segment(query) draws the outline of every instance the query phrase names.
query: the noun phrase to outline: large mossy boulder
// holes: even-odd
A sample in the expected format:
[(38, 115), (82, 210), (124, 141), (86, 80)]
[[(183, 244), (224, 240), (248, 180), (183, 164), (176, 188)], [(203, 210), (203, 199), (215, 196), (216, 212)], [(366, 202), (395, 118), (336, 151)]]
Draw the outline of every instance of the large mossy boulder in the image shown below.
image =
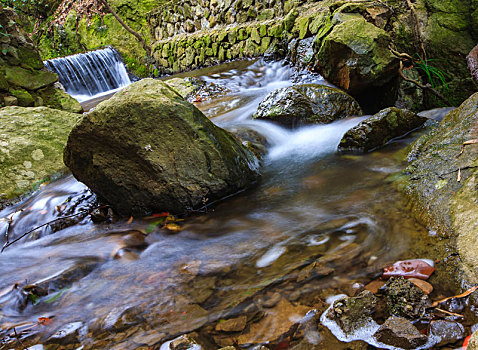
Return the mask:
[(358, 103), (348, 94), (338, 89), (323, 85), (317, 84), (303, 84), (275, 90), (266, 96), (259, 106), (253, 117), (255, 119), (264, 119), (273, 121), (288, 126), (292, 126), (304, 124), (323, 124), (330, 123), (336, 120), (355, 115), (361, 115), (362, 111)]
[(0, 111), (0, 201), (11, 200), (34, 188), (34, 186), (52, 175), (60, 173), (65, 169), (62, 159), (63, 149), (66, 143), (68, 135), (74, 125), (78, 120), (78, 114), (42, 107), (33, 108), (15, 107), (4, 107)]
[(478, 139), (478, 93), (475, 93), (458, 108), (450, 112), (433, 131), (417, 140), (408, 156), (409, 166), (404, 170), (405, 180), (403, 188), (411, 199), (416, 216), (423, 222), (443, 236), (450, 238), (456, 245), (464, 271), (471, 282), (478, 280), (478, 237), (478, 144), (472, 143), (464, 146), (465, 142)]
[(2, 52), (0, 56), (0, 106), (15, 105), (24, 107), (41, 106), (46, 106), (76, 113), (82, 113), (82, 107), (76, 100), (56, 86), (59, 77), (46, 69), (34, 44), (28, 35), (19, 23), (18, 17), (13, 10), (0, 7), (0, 44)]
[(406, 134), (424, 124), (427, 120), (427, 118), (419, 116), (411, 111), (399, 109), (394, 107), (389, 107), (366, 119), (351, 129), (346, 132), (339, 144), (338, 149), (341, 152), (367, 152), (383, 146), (392, 139)]
[(125, 88), (84, 116), (71, 132), (64, 154), (64, 161), (76, 178), (84, 183), (123, 215), (146, 215), (159, 211), (168, 211), (174, 213), (183, 213), (244, 189), (251, 185), (257, 178), (257, 158), (228, 132), (214, 125), (194, 106), (183, 99), (178, 93), (163, 82), (151, 79), (144, 79)]
[(392, 39), (387, 32), (373, 25), (357, 14), (343, 17), (343, 21), (335, 25), (328, 35), (323, 35), (322, 31), (317, 34), (315, 64), (318, 71), (328, 81), (349, 93), (357, 99), (366, 112), (374, 112), (388, 105), (392, 105), (395, 99), (393, 86), (397, 84), (399, 61), (388, 49)]

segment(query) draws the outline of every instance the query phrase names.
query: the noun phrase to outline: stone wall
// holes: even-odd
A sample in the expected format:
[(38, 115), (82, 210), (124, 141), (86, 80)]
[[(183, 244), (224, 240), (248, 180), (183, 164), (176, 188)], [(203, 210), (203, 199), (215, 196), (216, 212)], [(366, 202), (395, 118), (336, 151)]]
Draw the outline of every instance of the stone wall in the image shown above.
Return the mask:
[(311, 1), (273, 0), (207, 0), (195, 1), (187, 0), (180, 3), (172, 2), (157, 9), (148, 14), (148, 19), (152, 30), (151, 37), (154, 40), (161, 40), (172, 37), (178, 34), (188, 33), (192, 33), (203, 30), (216, 28), (224, 25), (233, 24), (242, 24), (253, 21), (263, 21), (281, 17), (288, 13), (294, 5)]
[(58, 80), (58, 76), (45, 68), (37, 50), (27, 34), (19, 23), (18, 17), (14, 11), (10, 9), (4, 9), (0, 4), (0, 106), (21, 106), (25, 107), (40, 106), (48, 106), (54, 108), (61, 109), (73, 112), (81, 112), (82, 108), (78, 102), (55, 85)]

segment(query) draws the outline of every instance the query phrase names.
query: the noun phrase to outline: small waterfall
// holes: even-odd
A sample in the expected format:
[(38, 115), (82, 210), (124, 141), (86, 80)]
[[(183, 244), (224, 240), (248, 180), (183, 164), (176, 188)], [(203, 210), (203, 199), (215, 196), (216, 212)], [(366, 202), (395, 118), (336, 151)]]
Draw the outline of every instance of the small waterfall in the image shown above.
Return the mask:
[(124, 64), (115, 50), (111, 47), (86, 53), (48, 60), (44, 62), (45, 66), (50, 70), (58, 74), (60, 82), (62, 83), (68, 93), (80, 101), (85, 100), (93, 96), (113, 90), (127, 85), (131, 83)]

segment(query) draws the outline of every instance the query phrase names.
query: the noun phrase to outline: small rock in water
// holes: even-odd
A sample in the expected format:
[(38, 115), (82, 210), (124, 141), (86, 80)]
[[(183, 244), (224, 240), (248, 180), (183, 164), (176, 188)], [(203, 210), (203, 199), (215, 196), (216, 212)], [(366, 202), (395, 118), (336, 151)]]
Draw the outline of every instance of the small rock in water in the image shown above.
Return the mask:
[(71, 322), (73, 323), (66, 324), (47, 340), (47, 344), (70, 344), (79, 342), (78, 337), (78, 330), (82, 327), (83, 323), (81, 322)]
[(262, 305), (264, 306), (262, 307), (270, 308), (275, 306), (281, 299), (282, 298), (280, 293), (276, 292), (277, 293), (274, 293), (265, 300)]
[(186, 335), (184, 335), (177, 338), (170, 342), (169, 347), (172, 350), (180, 350), (193, 349), (197, 350), (202, 348), (194, 341), (194, 340)]
[(437, 320), (430, 323), (430, 336), (434, 336), (440, 339), (437, 345), (438, 346), (455, 343), (459, 340), (464, 338), (465, 334), (464, 327), (460, 323), (451, 321), (441, 320)]
[(237, 332), (242, 331), (246, 327), (247, 321), (247, 316), (242, 316), (235, 318), (222, 321), (221, 321), (215, 326), (216, 331), (233, 332)]
[(377, 298), (370, 292), (366, 290), (355, 297), (348, 297), (335, 301), (332, 308), (331, 307), (327, 314), (327, 318), (335, 321), (344, 332), (344, 333), (349, 334), (362, 327), (368, 324), (371, 319), (371, 316), (374, 312), (377, 302)]
[(414, 319), (420, 318), (425, 313), (426, 308), (430, 306), (430, 302), (426, 294), (417, 286), (408, 280), (402, 277), (393, 277), (383, 286), (387, 302), (387, 310), (390, 316), (391, 315)]
[(408, 320), (400, 317), (391, 316), (377, 331), (374, 336), (379, 342), (396, 347), (407, 349), (413, 349), (425, 344), (427, 341), (427, 337), (419, 332), (417, 328), (412, 325)]
[(434, 271), (435, 271), (435, 267), (431, 265), (425, 261), (421, 259), (417, 259), (413, 260), (408, 260), (395, 262), (393, 265), (384, 268), (383, 278), (384, 277), (400, 276), (408, 278), (416, 278), (424, 280), (427, 280)]

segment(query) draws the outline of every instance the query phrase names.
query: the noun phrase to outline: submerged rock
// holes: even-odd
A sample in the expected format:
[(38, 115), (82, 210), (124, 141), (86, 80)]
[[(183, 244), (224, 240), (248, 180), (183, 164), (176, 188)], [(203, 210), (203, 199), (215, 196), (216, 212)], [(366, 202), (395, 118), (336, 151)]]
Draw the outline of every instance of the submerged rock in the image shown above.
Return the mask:
[(337, 149), (342, 152), (367, 152), (383, 146), (392, 139), (406, 134), (424, 124), (428, 119), (421, 117), (410, 111), (393, 107), (385, 109), (366, 119), (356, 126), (346, 132)]
[(349, 334), (352, 333), (358, 329), (369, 325), (372, 320), (370, 316), (374, 313), (377, 302), (377, 298), (369, 291), (365, 290), (355, 297), (348, 297), (335, 301), (333, 305), (326, 315), (327, 318), (335, 321), (345, 334)]
[(253, 119), (265, 119), (274, 121), (287, 126), (293, 126), (299, 124), (326, 124), (350, 116), (363, 114), (359, 105), (350, 95), (338, 89), (323, 85), (317, 84), (306, 84), (304, 85), (296, 85), (291, 87), (278, 89), (270, 93), (260, 104), (257, 111), (253, 114)]
[(94, 111), (84, 116), (71, 132), (64, 154), (64, 161), (76, 178), (83, 182), (106, 201), (122, 215), (147, 215), (157, 211), (168, 211), (174, 213), (183, 213), (244, 189), (251, 185), (258, 177), (257, 158), (226, 131), (214, 125), (195, 107), (187, 102), (165, 83), (151, 79), (144, 79), (127, 87), (99, 105)]
[(414, 319), (420, 318), (425, 312), (426, 308), (430, 306), (429, 300), (426, 294), (421, 289), (411, 282), (402, 277), (392, 277), (385, 285), (383, 289), (386, 296), (387, 308), (388, 314), (390, 315)]
[(414, 213), (427, 226), (432, 227), (440, 234), (456, 240), (456, 244), (460, 258), (459, 263), (471, 282), (478, 280), (478, 237), (476, 233), (478, 229), (478, 144), (462, 145), (466, 141), (478, 139), (478, 93), (475, 93), (458, 108), (447, 114), (438, 127), (419, 139), (413, 144), (412, 149), (408, 156), (409, 166), (403, 171), (404, 179), (399, 185), (409, 197), (413, 205)]
[(70, 131), (74, 124), (78, 121), (80, 115), (43, 107), (34, 108), (14, 107), (5, 107), (0, 110), (0, 202), (13, 199), (32, 189), (49, 177), (63, 172), (65, 167), (62, 161), (62, 151)]
[(435, 320), (430, 323), (430, 336), (438, 337), (438, 346), (455, 343), (465, 337), (465, 329), (460, 323), (451, 321), (441, 320)]
[(417, 328), (412, 325), (409, 320), (399, 317), (391, 316), (386, 321), (377, 331), (373, 336), (381, 343), (404, 349), (414, 349), (426, 343), (427, 341), (427, 337), (419, 332)]

